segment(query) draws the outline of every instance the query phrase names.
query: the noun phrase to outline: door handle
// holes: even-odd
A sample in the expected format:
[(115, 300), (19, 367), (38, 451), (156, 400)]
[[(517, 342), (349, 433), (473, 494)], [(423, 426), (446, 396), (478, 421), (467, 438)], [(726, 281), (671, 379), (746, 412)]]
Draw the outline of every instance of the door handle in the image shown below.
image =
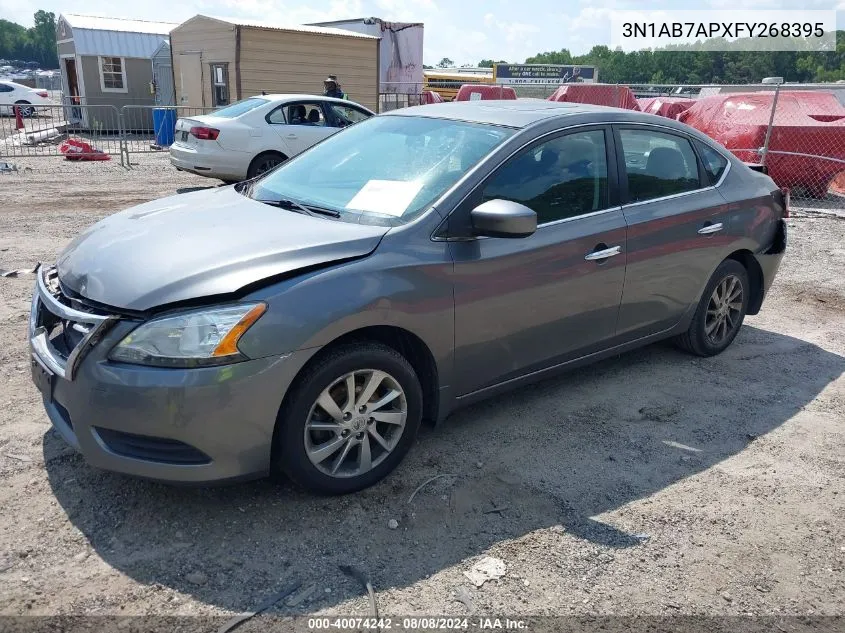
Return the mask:
[(293, 134), (289, 134), (285, 137), (288, 139), (294, 140), (297, 139), (297, 135)]
[(704, 226), (698, 230), (698, 234), (703, 235), (708, 235), (713, 234), (722, 230), (723, 228), (723, 223), (715, 223), (713, 224), (708, 224)]
[(601, 250), (593, 251), (585, 256), (585, 261), (592, 261), (603, 260), (620, 254), (622, 250), (621, 246), (615, 246), (613, 247), (605, 248)]

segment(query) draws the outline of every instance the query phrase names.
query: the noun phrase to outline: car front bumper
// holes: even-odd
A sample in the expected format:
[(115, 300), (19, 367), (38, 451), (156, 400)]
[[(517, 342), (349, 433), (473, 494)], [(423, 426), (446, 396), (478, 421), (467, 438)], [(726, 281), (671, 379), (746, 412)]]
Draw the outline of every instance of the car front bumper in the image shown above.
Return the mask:
[(33, 380), (41, 391), (45, 410), (55, 429), (95, 467), (162, 481), (201, 483), (263, 476), (270, 471), (273, 432), (284, 393), (311, 353), (306, 351), (215, 367), (188, 369), (156, 368), (117, 363), (108, 360), (108, 351), (137, 325), (117, 318), (102, 323), (89, 341), (84, 339), (68, 353), (61, 332), (49, 336), (42, 324), (53, 320), (50, 315), (65, 311), (70, 323), (81, 323), (83, 318), (50, 289), (39, 269), (30, 322), (30, 345)]

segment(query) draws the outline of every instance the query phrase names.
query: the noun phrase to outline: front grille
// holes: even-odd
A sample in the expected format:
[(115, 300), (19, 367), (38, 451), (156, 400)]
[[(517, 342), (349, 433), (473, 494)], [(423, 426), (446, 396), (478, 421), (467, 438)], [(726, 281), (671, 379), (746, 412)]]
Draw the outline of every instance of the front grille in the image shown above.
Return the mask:
[(105, 428), (94, 427), (95, 431), (106, 445), (113, 453), (127, 457), (166, 464), (181, 465), (198, 465), (210, 463), (211, 459), (206, 454), (190, 445), (174, 439), (132, 434)]
[(39, 278), (36, 287), (30, 326), (32, 339), (42, 358), (53, 372), (72, 380), (75, 367), (89, 347), (82, 345), (88, 335), (91, 345), (95, 344), (115, 319), (82, 303), (76, 298), (69, 297), (63, 291), (55, 268), (45, 270), (38, 269)]
[(49, 331), (48, 339), (51, 345), (61, 358), (67, 360), (71, 352), (80, 344), (87, 333), (90, 326), (70, 320), (56, 319), (53, 323), (53, 327)]

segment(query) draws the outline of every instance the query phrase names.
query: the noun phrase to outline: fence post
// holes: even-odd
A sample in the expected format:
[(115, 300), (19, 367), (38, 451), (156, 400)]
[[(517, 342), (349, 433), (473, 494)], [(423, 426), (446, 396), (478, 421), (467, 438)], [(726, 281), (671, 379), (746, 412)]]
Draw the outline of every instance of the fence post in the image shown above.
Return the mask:
[[(129, 167), (131, 166), (129, 158), (128, 144), (126, 136), (126, 131), (124, 117), (124, 111), (126, 107), (125, 104), (118, 113), (119, 131), (119, 137), (121, 161), (121, 167)], [(118, 109), (114, 105), (116, 111)], [(124, 160), (124, 155), (125, 157), (125, 163)]]
[(761, 164), (765, 166), (766, 162), (769, 145), (772, 132), (778, 99), (779, 94), (780, 84), (775, 86), (775, 93), (773, 98), (773, 102), (763, 147), (761, 153)]

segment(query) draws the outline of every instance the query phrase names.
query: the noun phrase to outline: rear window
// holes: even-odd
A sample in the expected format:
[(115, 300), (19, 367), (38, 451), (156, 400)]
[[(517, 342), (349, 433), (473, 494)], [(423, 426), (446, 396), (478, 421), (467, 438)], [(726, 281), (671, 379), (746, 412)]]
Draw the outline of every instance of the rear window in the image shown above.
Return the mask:
[(234, 118), (246, 113), (270, 102), (266, 99), (252, 97), (235, 103), (231, 105), (212, 112), (212, 116), (219, 118)]
[(695, 142), (704, 165), (705, 169), (709, 176), (711, 184), (715, 185), (722, 176), (728, 164), (727, 159), (706, 144), (699, 141)]

